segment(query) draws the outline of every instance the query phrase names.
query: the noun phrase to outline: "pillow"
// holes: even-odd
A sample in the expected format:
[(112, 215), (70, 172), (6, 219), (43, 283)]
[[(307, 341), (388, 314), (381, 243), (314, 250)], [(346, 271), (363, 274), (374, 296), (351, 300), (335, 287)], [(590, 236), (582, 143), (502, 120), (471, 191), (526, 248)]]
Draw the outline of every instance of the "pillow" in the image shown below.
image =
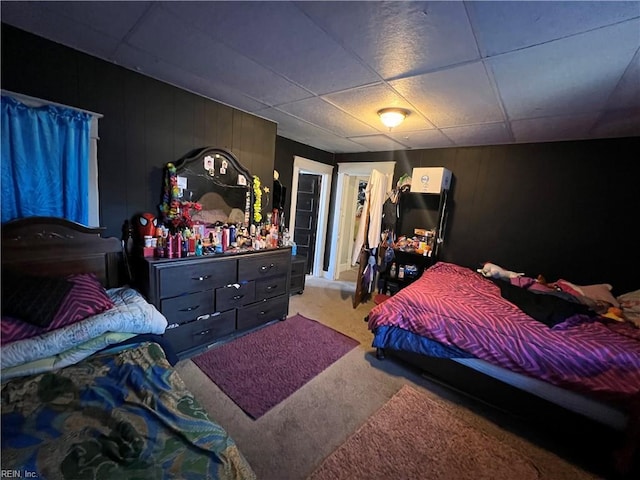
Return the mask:
[(589, 304), (593, 302), (597, 305), (601, 305), (605, 302), (609, 306), (620, 307), (618, 300), (611, 294), (612, 286), (609, 284), (598, 284), (582, 286), (576, 285), (564, 280), (558, 280), (557, 285), (563, 290), (578, 296), (582, 296), (591, 301), (583, 301), (583, 303)]
[(636, 327), (640, 328), (640, 290), (633, 291), (623, 294), (617, 297), (620, 304), (620, 308), (622, 309), (622, 314), (624, 318), (635, 325)]
[(68, 325), (84, 319), (92, 315), (100, 313), (113, 307), (113, 302), (109, 297), (106, 291), (96, 276), (92, 274), (81, 274), (68, 276), (68, 280), (73, 284), (72, 290), (62, 303), (54, 319), (55, 323), (60, 326)]
[(112, 308), (114, 304), (97, 278), (94, 274), (80, 274), (71, 276), (65, 279), (71, 287), (70, 291), (60, 304), (51, 323), (44, 328), (33, 324), (26, 323), (19, 317), (15, 318), (3, 310), (3, 315), (0, 323), (1, 327), (0, 345), (28, 338), (75, 323), (92, 315), (97, 314)]
[(25, 322), (40, 327), (46, 327), (52, 323), (58, 311), (60, 306), (67, 296), (73, 285), (65, 278), (46, 277), (12, 273), (7, 272), (2, 281), (2, 314), (19, 318)]

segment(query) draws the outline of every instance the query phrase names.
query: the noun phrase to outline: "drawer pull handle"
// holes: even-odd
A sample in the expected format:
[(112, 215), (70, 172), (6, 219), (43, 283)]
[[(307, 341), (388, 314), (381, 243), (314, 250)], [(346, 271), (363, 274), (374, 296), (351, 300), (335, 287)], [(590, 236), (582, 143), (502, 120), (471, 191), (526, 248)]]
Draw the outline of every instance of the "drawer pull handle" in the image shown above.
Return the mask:
[(233, 295), (233, 300), (238, 300), (244, 297), (244, 295), (235, 295), (234, 297)]
[(193, 280), (199, 281), (203, 281), (208, 279), (211, 278), (211, 275), (204, 275), (206, 276), (192, 277)]
[(199, 308), (199, 305), (197, 305), (195, 306), (187, 307), (183, 309), (180, 309), (181, 312), (189, 312), (195, 310)]
[(276, 289), (279, 286), (277, 285), (278, 284), (274, 285), (267, 286), (266, 290), (269, 291)]
[(263, 316), (269, 313), (266, 311), (260, 311), (259, 314), (259, 316)]
[(273, 264), (267, 265), (263, 265), (260, 267), (260, 271), (263, 272), (270, 270), (270, 269), (275, 267), (275, 264), (271, 263)]
[(198, 333), (198, 335), (202, 335), (200, 336), (207, 335), (210, 331), (210, 329), (208, 329)]

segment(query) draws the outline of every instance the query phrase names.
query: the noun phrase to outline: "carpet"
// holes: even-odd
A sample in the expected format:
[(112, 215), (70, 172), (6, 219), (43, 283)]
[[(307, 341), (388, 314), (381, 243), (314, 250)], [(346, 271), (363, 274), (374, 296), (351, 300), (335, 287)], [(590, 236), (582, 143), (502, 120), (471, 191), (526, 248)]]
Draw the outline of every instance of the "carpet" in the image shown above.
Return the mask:
[(283, 321), (272, 324), (196, 356), (192, 360), (218, 387), (252, 418), (257, 419), (289, 396), (347, 353), (357, 346), (359, 342), (316, 321), (298, 314)]
[(418, 479), (487, 480), (508, 479), (529, 480), (541, 478), (541, 472), (531, 460), (497, 439), (481, 432), (457, 417), (447, 407), (436, 402), (423, 393), (410, 386), (405, 385), (349, 438), (322, 462), (307, 480), (372, 479)]

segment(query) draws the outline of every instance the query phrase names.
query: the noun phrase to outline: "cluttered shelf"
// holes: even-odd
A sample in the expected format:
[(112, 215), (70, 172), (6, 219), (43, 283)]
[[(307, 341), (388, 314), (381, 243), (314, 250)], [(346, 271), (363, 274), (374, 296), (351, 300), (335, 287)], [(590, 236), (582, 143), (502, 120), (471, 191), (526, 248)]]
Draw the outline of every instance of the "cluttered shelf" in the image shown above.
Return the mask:
[(382, 259), (378, 282), (378, 292), (387, 295), (392, 295), (419, 278), (424, 270), (435, 263), (434, 247), (435, 241), (435, 230), (415, 229), (412, 237), (401, 236), (395, 242), (383, 241), (380, 247), (380, 258)]

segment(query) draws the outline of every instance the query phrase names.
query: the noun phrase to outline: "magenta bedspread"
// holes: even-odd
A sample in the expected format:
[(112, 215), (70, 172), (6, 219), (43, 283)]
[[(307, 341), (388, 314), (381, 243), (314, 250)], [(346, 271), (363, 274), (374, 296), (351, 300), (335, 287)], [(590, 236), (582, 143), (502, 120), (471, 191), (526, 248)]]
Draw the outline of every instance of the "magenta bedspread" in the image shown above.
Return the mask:
[(499, 286), (470, 269), (449, 263), (440, 262), (430, 268), (415, 282), (386, 301), (374, 307), (369, 315), (369, 329), (373, 331), (379, 326), (385, 325), (398, 327), (450, 346), (455, 346), (481, 359), (516, 372), (547, 381), (555, 385), (583, 393), (627, 407), (632, 403), (637, 404), (640, 398), (640, 330), (629, 324), (612, 323), (600, 317), (576, 315), (551, 328), (522, 312), (518, 307), (501, 297)]

